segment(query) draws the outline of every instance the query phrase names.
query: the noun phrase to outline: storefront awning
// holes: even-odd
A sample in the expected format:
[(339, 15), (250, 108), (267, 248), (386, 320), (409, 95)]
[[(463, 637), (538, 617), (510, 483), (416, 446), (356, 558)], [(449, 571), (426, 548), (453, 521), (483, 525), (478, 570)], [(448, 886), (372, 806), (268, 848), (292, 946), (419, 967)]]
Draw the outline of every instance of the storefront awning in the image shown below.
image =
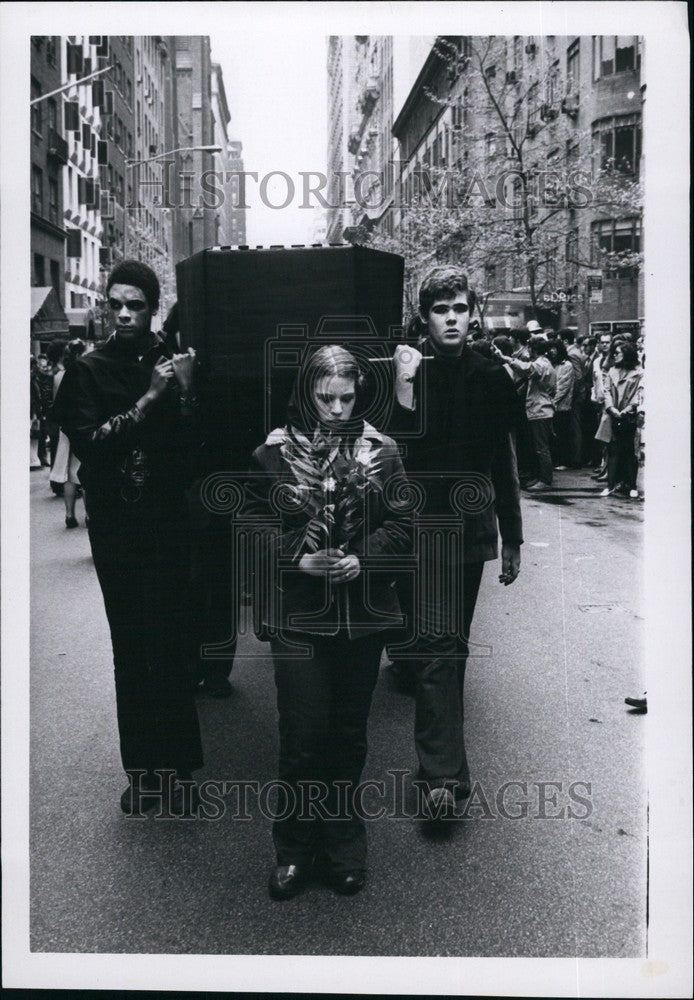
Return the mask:
[(70, 331), (73, 336), (85, 337), (89, 339), (94, 339), (97, 332), (96, 312), (91, 308), (83, 308), (70, 308), (65, 310), (69, 323)]
[(58, 297), (53, 287), (31, 287), (31, 339), (47, 341), (69, 334), (69, 322)]

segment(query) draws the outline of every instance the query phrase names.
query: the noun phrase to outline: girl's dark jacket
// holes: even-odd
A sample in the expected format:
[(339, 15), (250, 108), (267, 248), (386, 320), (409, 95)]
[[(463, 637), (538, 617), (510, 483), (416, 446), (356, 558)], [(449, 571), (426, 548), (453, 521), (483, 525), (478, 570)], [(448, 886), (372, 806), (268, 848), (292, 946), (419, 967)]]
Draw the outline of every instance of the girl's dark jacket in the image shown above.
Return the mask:
[(319, 635), (335, 635), (344, 627), (350, 639), (403, 625), (395, 583), (396, 573), (411, 562), (412, 540), (411, 515), (407, 500), (405, 475), (395, 442), (366, 423), (354, 447), (366, 453), (379, 448), (377, 478), (382, 489), (367, 488), (363, 527), (350, 542), (347, 551), (359, 557), (362, 569), (357, 580), (334, 586), (326, 578), (309, 575), (297, 568), (302, 552), (296, 552), (296, 545), (307, 525), (307, 515), (283, 502), (281, 484), (295, 484), (294, 474), (280, 451), (287, 434), (286, 428), (275, 430), (253, 454), (244, 492), (244, 502), (238, 524), (247, 540), (255, 539), (257, 544), (249, 546), (251, 563), (250, 584), (254, 605), (255, 632), (263, 639), (286, 630)]

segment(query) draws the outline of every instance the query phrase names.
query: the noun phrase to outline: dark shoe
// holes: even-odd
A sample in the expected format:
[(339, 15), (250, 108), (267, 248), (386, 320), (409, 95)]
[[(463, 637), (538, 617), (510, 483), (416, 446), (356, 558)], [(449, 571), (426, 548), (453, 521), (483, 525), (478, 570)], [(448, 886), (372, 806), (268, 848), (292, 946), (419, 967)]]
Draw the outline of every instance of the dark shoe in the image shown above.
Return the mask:
[(219, 677), (211, 678), (207, 677), (203, 682), (200, 688), (201, 691), (214, 698), (223, 699), (230, 697), (233, 690), (228, 678), (224, 677)]
[(455, 814), (455, 799), (453, 794), (450, 789), (443, 787), (438, 787), (430, 790), (426, 795), (424, 801), (424, 808), (425, 818), (431, 822), (438, 822), (449, 819), (454, 818)]
[(138, 786), (134, 789), (132, 779), (121, 796), (120, 803), (122, 811), (128, 816), (140, 816), (157, 808), (163, 802), (159, 783), (145, 775), (141, 779)]
[(305, 866), (291, 865), (274, 867), (269, 880), (268, 889), (270, 897), (275, 900), (286, 900), (294, 897), (304, 888), (308, 880), (308, 871)]
[(200, 797), (197, 785), (189, 772), (179, 771), (173, 781), (164, 782), (164, 805), (162, 818), (174, 818), (178, 819), (191, 818), (197, 818), (200, 804)]
[(366, 882), (366, 873), (362, 871), (353, 872), (333, 873), (329, 878), (329, 884), (334, 891), (342, 895), (354, 895), (361, 891), (365, 886)]
[(537, 482), (525, 488), (527, 492), (542, 492), (548, 490), (552, 488), (552, 483), (546, 483), (541, 481), (537, 481)]
[(647, 712), (647, 699), (645, 694), (640, 698), (626, 697), (624, 700), (626, 704), (640, 713), (645, 715)]
[(72, 529), (78, 527), (78, 523), (77, 519), (73, 516), (73, 517), (66, 516), (65, 521), (65, 525), (66, 529)]

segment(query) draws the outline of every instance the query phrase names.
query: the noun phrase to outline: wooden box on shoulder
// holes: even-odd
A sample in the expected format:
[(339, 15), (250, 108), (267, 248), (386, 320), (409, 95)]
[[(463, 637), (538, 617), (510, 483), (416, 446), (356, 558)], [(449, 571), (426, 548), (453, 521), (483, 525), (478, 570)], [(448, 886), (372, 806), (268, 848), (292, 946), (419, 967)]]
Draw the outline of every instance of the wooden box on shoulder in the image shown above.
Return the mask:
[(284, 425), (288, 399), (302, 356), (317, 343), (339, 343), (349, 347), (373, 345), (377, 353), (386, 357), (388, 336), (402, 324), (403, 260), (399, 255), (346, 245), (308, 247), (216, 248), (203, 251), (176, 265), (181, 342), (183, 347), (194, 346), (200, 360), (199, 392), (204, 420), (208, 469), (246, 470), (251, 452), (262, 442), (271, 428)]

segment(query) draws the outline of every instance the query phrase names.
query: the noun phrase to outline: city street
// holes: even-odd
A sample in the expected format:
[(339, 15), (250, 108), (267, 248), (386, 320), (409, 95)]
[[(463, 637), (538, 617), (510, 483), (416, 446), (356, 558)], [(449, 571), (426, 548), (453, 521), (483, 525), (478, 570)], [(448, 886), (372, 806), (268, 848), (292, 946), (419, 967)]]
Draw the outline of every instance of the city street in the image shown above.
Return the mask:
[[(408, 816), (369, 823), (369, 882), (361, 895), (344, 899), (318, 883), (289, 903), (271, 902), (265, 889), (273, 855), (269, 824), (252, 798), (249, 819), (234, 818), (232, 804), (218, 820), (127, 820), (118, 802), (126, 783), (119, 760), (111, 654), (107, 623), (90, 553), (82, 503), (78, 503), (79, 530), (65, 531), (63, 502), (50, 493), (47, 470), (31, 473), (32, 578), (31, 703), (31, 948), (39, 952), (429, 956), (642, 956), (646, 949), (647, 803), (644, 774), (645, 717), (628, 712), (623, 697), (643, 692), (642, 502), (600, 497), (588, 473), (558, 473), (554, 492), (523, 499), (525, 538), (520, 579), (509, 589), (498, 584), (496, 563), (486, 569), (471, 639), (480, 646), (468, 669), (466, 688), (468, 751), (475, 788), (467, 813), (434, 836)], [(271, 781), (275, 776), (277, 741), (274, 685), (268, 647), (247, 636), (233, 671), (233, 696), (226, 700), (197, 698), (207, 763), (197, 779)], [(414, 770), (413, 699), (399, 691), (383, 665), (370, 718), (370, 750), (364, 778), (384, 779), (388, 770)]]

